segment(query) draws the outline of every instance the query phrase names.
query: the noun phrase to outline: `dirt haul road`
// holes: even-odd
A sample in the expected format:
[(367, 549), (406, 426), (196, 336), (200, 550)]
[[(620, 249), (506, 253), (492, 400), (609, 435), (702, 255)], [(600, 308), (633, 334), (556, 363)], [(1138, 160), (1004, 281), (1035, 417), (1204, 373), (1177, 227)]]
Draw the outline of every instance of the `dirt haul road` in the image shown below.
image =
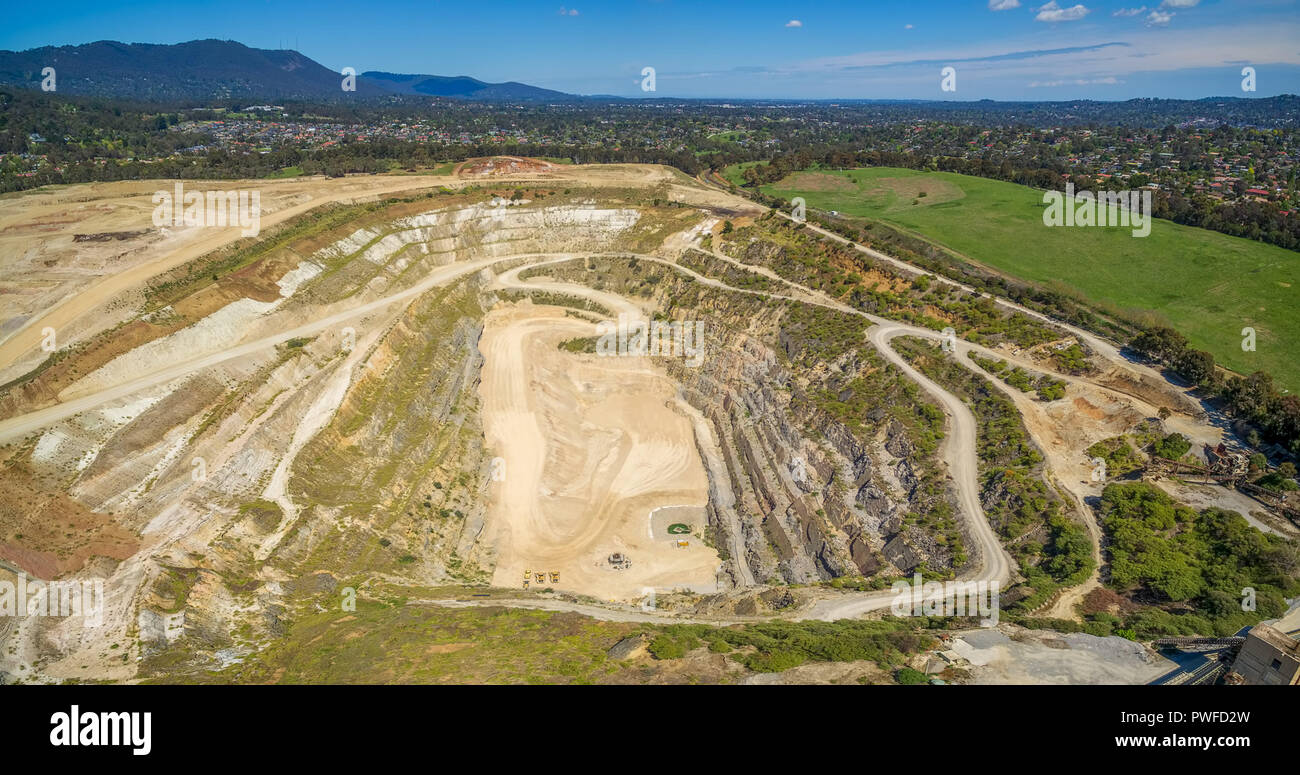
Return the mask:
[[(917, 372), (890, 348), (889, 341), (901, 334), (940, 342), (943, 336), (933, 330), (895, 322), (857, 310), (773, 273), (760, 271), (711, 250), (713, 256), (746, 270), (755, 271), (783, 284), (792, 292), (783, 294), (735, 288), (659, 257), (637, 253), (637, 259), (666, 265), (706, 286), (735, 292), (812, 304), (866, 318), (874, 324), (867, 337), (874, 347), (941, 402), (952, 420), (943, 453), (958, 492), (969, 537), (974, 538), (978, 550), (974, 564), (961, 580), (1010, 583), (1014, 563), (1001, 545), (980, 507), (974, 417), (962, 401)], [(1052, 449), (1042, 436), (1046, 423), (1033, 423), (1026, 417), (1032, 434), (1048, 456), (1048, 470), (1070, 493), (1091, 537), (1094, 560), (1100, 568), (1100, 530), (1083, 498), (1098, 494), (1101, 486), (1078, 480), (1077, 473), (1089, 470)], [(835, 619), (851, 617), (890, 606), (894, 596), (890, 592), (846, 594), (819, 602), (795, 618)], [(1088, 378), (1057, 373), (1024, 359), (1021, 364), (1066, 381), (1073, 395), (1081, 391), (1094, 391), (1101, 396), (1126, 400), (1151, 415), (1155, 408), (1138, 398), (1098, 384)], [(989, 378), (965, 355), (971, 351), (990, 358), (1022, 361), (1004, 353), (958, 339), (953, 360), (982, 378)], [(596, 292), (579, 285), (534, 279), (528, 282), (541, 289), (597, 300), (615, 310), (609, 294)], [(1073, 616), (1072, 605), (1099, 584), (1097, 569), (1086, 583), (1069, 588), (1053, 608), (1054, 615), (1065, 617)], [(1022, 412), (1041, 412), (1032, 398), (993, 378), (992, 383), (1010, 397)], [(1122, 360), (1113, 347), (1100, 353)], [(549, 259), (543, 263), (556, 263), (565, 259)], [(1097, 438), (1114, 434), (1103, 431)]]
[[(61, 332), (84, 315), (100, 308), (119, 294), (139, 286), (158, 275), (209, 253), (241, 238), (239, 226), (223, 228), (190, 228), (175, 236), (182, 245), (158, 258), (134, 265), (124, 271), (108, 272), (54, 306), (31, 318), (0, 344), (0, 367), (16, 362), (40, 347), (43, 328), (50, 327)], [(408, 193), (456, 182), (449, 178), (407, 177), (403, 178), (354, 178), (341, 185), (335, 183), (333, 193), (314, 193), (311, 188), (286, 193), (289, 199), (307, 197), (306, 201), (261, 214), (259, 228), (267, 229), (321, 206), (332, 203), (347, 203), (401, 193)], [(133, 185), (129, 193), (111, 199), (134, 204), (138, 212), (132, 221), (119, 224), (119, 228), (153, 229), (149, 200), (154, 190), (172, 191), (172, 181), (151, 181)], [(266, 181), (219, 181), (225, 191), (251, 188), (276, 193), (277, 184)], [(31, 210), (24, 210), (25, 221), (47, 214), (53, 205), (40, 205)], [(200, 191), (199, 183), (210, 187), (218, 182), (188, 181), (188, 188)]]
[[(765, 297), (813, 304), (869, 319), (874, 325), (868, 332), (868, 339), (881, 354), (906, 373), (942, 404), (951, 419), (943, 453), (956, 487), (968, 536), (974, 539), (978, 551), (971, 567), (961, 580), (1009, 583), (1015, 565), (988, 523), (979, 501), (975, 419), (963, 401), (920, 374), (888, 345), (897, 336), (911, 336), (940, 342), (944, 337), (933, 330), (900, 323), (859, 311), (830, 299), (823, 294), (775, 275), (767, 275), (789, 287), (792, 293), (782, 294), (735, 288), (658, 256), (636, 254), (638, 259), (662, 264), (689, 276), (705, 286)], [(848, 593), (822, 600), (791, 618), (827, 620), (849, 618), (889, 607), (895, 597), (892, 592)], [(564, 293), (601, 302), (613, 308), (608, 293), (598, 292), (579, 285), (537, 280), (511, 283), (515, 288), (533, 282), (548, 291)], [(982, 377), (988, 377), (964, 355), (972, 351), (991, 358), (1006, 358), (1007, 354), (959, 340), (953, 360)], [(1062, 380), (1073, 389), (1086, 388), (1115, 396), (1119, 393), (1088, 379), (1053, 372), (1035, 363), (1031, 367)], [(1094, 559), (1099, 559), (1098, 528), (1082, 500), (1084, 493), (1076, 486), (1067, 486), (1080, 509), (1093, 542)], [(1061, 607), (1076, 601), (1098, 583), (1096, 572), (1089, 581), (1070, 589), (1053, 610), (1070, 614)], [(996, 380), (992, 380), (1002, 391), (1012, 397), (1023, 410), (1028, 399)], [(1114, 347), (1096, 348), (1105, 357), (1119, 362), (1125, 368), (1131, 368)], [(744, 269), (754, 269), (715, 252), (716, 256)], [(1143, 409), (1154, 409), (1136, 397), (1124, 395)], [(548, 259), (542, 263), (556, 263), (566, 259)], [(1037, 317), (1056, 323), (1050, 319), (1029, 311)], [(1049, 463), (1059, 462), (1049, 455)], [(509, 274), (513, 280), (518, 271)]]
[[(935, 340), (942, 338), (937, 332), (876, 317), (833, 302), (821, 301), (818, 293), (793, 283), (786, 283), (797, 293), (788, 295), (734, 288), (657, 256), (638, 254), (639, 259), (661, 264), (692, 277), (704, 285), (728, 291), (815, 304), (866, 317), (878, 325), (867, 333), (883, 355), (917, 378), (922, 387), (943, 404), (953, 419), (953, 428), (945, 442), (944, 455), (952, 469), (968, 533), (975, 538), (978, 550), (963, 580), (1008, 583), (1012, 564), (995, 537), (979, 505), (974, 417), (959, 399), (918, 374), (886, 344), (900, 334)], [(516, 279), (520, 269), (580, 259), (578, 254), (533, 254), (489, 258), (440, 268), (416, 286), (369, 303), (278, 334), (167, 368), (145, 377), (25, 415), (0, 422), (0, 440), (20, 436), (87, 409), (235, 357), (239, 357), (293, 338), (311, 335), (367, 313), (376, 312), (490, 265), (518, 260), (526, 263), (503, 275), (497, 283), (508, 287), (527, 288), (531, 283)], [(819, 603), (805, 617), (830, 620), (851, 617), (890, 606), (892, 593), (853, 593)], [(586, 298), (616, 309), (628, 310), (631, 302), (580, 285), (536, 280), (537, 288)], [(497, 579), (511, 588), (522, 582), (522, 566), (515, 580)], [(537, 461), (525, 452), (522, 459), (535, 466)], [(527, 568), (535, 572), (556, 570), (560, 568)], [(533, 479), (540, 479), (541, 474), (532, 473)]]
[[(189, 359), (149, 376), (100, 391), (54, 407), (0, 423), (0, 438), (19, 436), (77, 412), (212, 365), (295, 337), (314, 333), (362, 315), (385, 312), (388, 306), (487, 266), (519, 259), (531, 266), (573, 259), (578, 255), (532, 255), (525, 256), (501, 256), (442, 267), (416, 286), (355, 309), (328, 312), (317, 321), (218, 353)], [(962, 402), (933, 384), (918, 378), (919, 384), (944, 405), (953, 419), (950, 444), (945, 451), (962, 506), (962, 516), (979, 549), (974, 555), (968, 579), (1005, 582), (1010, 576), (1010, 562), (993, 535), (978, 505), (975, 471), (974, 420)], [(674, 264), (658, 256), (640, 256), (692, 276), (705, 285), (734, 292), (820, 304), (835, 310), (865, 316), (878, 326), (867, 334), (888, 360), (901, 367), (900, 359), (887, 344), (894, 336), (905, 334), (938, 340), (937, 332), (880, 319), (826, 299), (819, 293), (786, 281), (792, 292), (787, 295), (737, 289)], [(885, 607), (893, 600), (890, 593), (865, 593), (847, 595), (820, 603), (803, 616), (833, 620)], [(621, 309), (608, 295), (572, 284), (563, 290), (597, 300), (614, 310)], [(504, 585), (516, 588), (523, 575), (519, 568), (519, 578)], [(970, 429), (969, 438), (963, 440), (962, 425)], [(551, 283), (546, 288), (560, 290), (560, 284)], [(517, 272), (507, 273), (516, 281)]]
[[(146, 378), (0, 423), (0, 440), (34, 430), (61, 418), (220, 361), (324, 329), (367, 312), (375, 311), (492, 264), (520, 260), (525, 264), (506, 273), (497, 283), (505, 287), (534, 287), (590, 299), (615, 310), (636, 309), (630, 301), (578, 285), (541, 280), (518, 281), (519, 269), (574, 260), (579, 254), (532, 254), (524, 256), (496, 257), (442, 268), (417, 286), (354, 309), (196, 361), (190, 361)], [(1006, 583), (1010, 577), (1010, 561), (993, 534), (978, 504), (978, 484), (971, 472), (977, 471), (973, 416), (960, 400), (923, 378), (917, 382), (944, 405), (952, 418), (953, 429), (943, 455), (951, 467), (968, 533), (975, 538), (979, 550), (975, 563), (963, 580)], [(887, 344), (894, 336), (909, 335), (937, 341), (942, 336), (935, 331), (882, 319), (825, 299), (817, 292), (785, 280), (792, 294), (779, 294), (735, 288), (659, 257), (641, 254), (637, 258), (666, 265), (708, 286), (728, 291), (815, 304), (868, 318), (876, 325), (867, 335), (888, 360), (915, 373)], [(821, 601), (796, 617), (829, 620), (850, 617), (888, 607), (893, 599), (891, 592), (851, 593)], [(963, 342), (960, 346), (996, 356), (994, 352)], [(517, 578), (506, 585), (513, 587), (522, 580), (522, 567)], [(1069, 382), (1079, 382), (1067, 376), (1058, 375)]]
[[(978, 467), (975, 418), (969, 408), (959, 399), (919, 373), (889, 346), (889, 341), (898, 336), (913, 336), (939, 341), (943, 336), (932, 330), (885, 320), (830, 301), (820, 301), (818, 293), (793, 283), (787, 283), (797, 294), (787, 295), (738, 289), (657, 256), (638, 254), (637, 259), (661, 264), (693, 277), (697, 282), (710, 287), (769, 298), (796, 300), (867, 317), (877, 324), (867, 332), (869, 341), (878, 351), (941, 403), (952, 420), (943, 444), (943, 455), (958, 494), (961, 514), (966, 522), (968, 536), (974, 539), (976, 548), (971, 564), (961, 581), (995, 582), (1004, 587), (1011, 580), (1014, 562), (1003, 548), (988, 522), (979, 500)], [(889, 607), (896, 596), (891, 592), (849, 594), (819, 602), (801, 617), (828, 620), (850, 618)], [(533, 287), (575, 296), (610, 305), (610, 293), (597, 291), (575, 284), (538, 279), (519, 281), (517, 268), (498, 280), (513, 288)], [(564, 259), (550, 259), (543, 263), (556, 263)]]
[[(66, 418), (157, 385), (162, 385), (205, 368), (269, 348), (295, 338), (311, 336), (369, 314), (381, 312), (397, 303), (410, 300), (428, 291), (495, 264), (536, 257), (536, 253), (493, 257), (440, 267), (415, 286), (365, 304), (330, 314), (317, 320), (252, 341), (194, 357), (154, 371), (146, 375), (26, 414), (0, 421), (0, 441), (17, 438)], [(554, 258), (553, 254), (542, 254), (541, 258)]]
[[(6, 257), (23, 257), (43, 252), (56, 240), (59, 269), (72, 255), (92, 250), (96, 243), (74, 243), (72, 232), (139, 231), (141, 235), (119, 244), (130, 249), (106, 255), (101, 265), (81, 268), (83, 275), (72, 281), (70, 272), (54, 271), (61, 279), (47, 294), (59, 301), (39, 306), (39, 311), (7, 310), (14, 322), (28, 316), (6, 336), (0, 333), (0, 373), (28, 358), (34, 367), (43, 355), (40, 349), (46, 327), (55, 329), (59, 348), (73, 342), (69, 335), (87, 321), (89, 313), (97, 313), (103, 324), (105, 305), (156, 276), (241, 239), (240, 228), (181, 227), (163, 232), (152, 224), (153, 194), (157, 191), (173, 192), (176, 180), (153, 180), (49, 187), (0, 197), (0, 244)], [(498, 182), (516, 184), (530, 183), (593, 186), (633, 183), (640, 186), (667, 185), (678, 191), (677, 178), (664, 168), (642, 165), (555, 165), (545, 172), (498, 173), (489, 178), (422, 175), (358, 176), (337, 180), (320, 177), (278, 181), (254, 180), (184, 181), (186, 190), (259, 191), (263, 205), (258, 227), (264, 231), (324, 205), (367, 201), (388, 196), (407, 195), (439, 187), (460, 188)], [(683, 201), (704, 205), (719, 203), (720, 195), (711, 189), (693, 189), (683, 194)], [(29, 275), (0, 276), (10, 288), (30, 286), (34, 279)], [(157, 258), (139, 258), (161, 250), (167, 251)], [(50, 270), (41, 266), (41, 278), (50, 277)]]

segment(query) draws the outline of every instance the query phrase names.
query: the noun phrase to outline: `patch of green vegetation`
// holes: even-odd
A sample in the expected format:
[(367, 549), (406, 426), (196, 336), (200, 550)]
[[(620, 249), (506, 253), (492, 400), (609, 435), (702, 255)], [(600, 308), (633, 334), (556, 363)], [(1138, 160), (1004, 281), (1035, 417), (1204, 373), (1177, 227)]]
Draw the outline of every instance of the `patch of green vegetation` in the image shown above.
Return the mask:
[(1108, 479), (1123, 476), (1144, 466), (1146, 461), (1143, 455), (1131, 446), (1126, 436), (1118, 436), (1099, 441), (1091, 446), (1086, 450), (1086, 454), (1093, 459), (1099, 458), (1105, 462), (1105, 473)]
[(909, 667), (902, 667), (897, 670), (895, 674), (896, 681), (901, 685), (917, 685), (928, 684), (929, 679), (926, 674)]
[(1091, 372), (1093, 368), (1088, 360), (1088, 354), (1077, 342), (1067, 347), (1053, 351), (1051, 357), (1057, 367), (1058, 371), (1072, 375), (1082, 375)]
[(736, 186), (743, 186), (746, 182), (743, 176), (744, 170), (765, 163), (761, 161), (750, 161), (728, 166), (721, 171), (722, 176), (731, 183)]
[(1171, 460), (1179, 460), (1191, 450), (1191, 442), (1180, 433), (1171, 433), (1156, 441), (1153, 445), (1153, 450), (1156, 455)]
[(200, 578), (201, 570), (194, 568), (184, 568), (173, 566), (163, 566), (163, 571), (155, 581), (152, 587), (153, 593), (162, 599), (170, 602), (160, 608), (165, 613), (176, 613), (184, 609), (190, 592)]
[[(595, 620), (579, 614), (494, 607), (455, 608), (407, 602), (419, 589), (394, 588), (380, 598), (358, 598), (355, 611), (339, 611), (336, 597), (300, 601), (285, 619), (285, 632), (236, 664), (219, 669), (201, 667), (190, 649), (173, 649), (151, 662), (149, 683), (416, 684), (484, 683), (499, 684), (556, 683), (560, 684), (644, 681), (702, 645), (754, 671), (773, 672), (810, 662), (874, 661), (885, 669), (901, 665), (912, 655), (936, 645), (927, 628), (935, 623), (923, 617), (875, 621), (845, 620), (834, 622), (772, 622), (724, 627), (704, 625), (643, 625)], [(624, 638), (640, 633), (647, 635), (654, 662), (626, 665), (611, 660), (605, 652)]]
[[(1285, 599), (1300, 592), (1300, 543), (1255, 530), (1238, 513), (1210, 508), (1197, 513), (1152, 484), (1139, 482), (1108, 485), (1103, 492), (1099, 510), (1109, 541), (1106, 548), (1111, 560), (1108, 586), (1135, 599), (1152, 602), (1154, 607), (1125, 617), (1125, 626), (1143, 639), (1165, 635), (1226, 636), (1260, 620), (1280, 616), (1287, 608)], [(1255, 591), (1255, 610), (1242, 610), (1247, 589)]]
[(261, 499), (243, 504), (239, 510), (239, 519), (251, 519), (260, 532), (269, 532), (274, 530), (282, 521), (284, 514), (280, 506), (276, 502)]
[[(735, 650), (734, 658), (755, 672), (779, 672), (809, 662), (826, 662), (873, 661), (882, 667), (898, 666), (911, 655), (932, 647), (935, 641), (932, 636), (922, 630), (923, 621), (916, 618), (900, 619), (891, 618), (877, 621), (854, 620), (789, 622), (775, 621), (722, 628), (705, 625), (671, 625), (662, 628), (648, 648), (657, 659), (677, 659), (707, 641), (712, 651)], [(726, 645), (713, 645), (720, 641)]]
[(1255, 485), (1277, 492), (1291, 492), (1300, 489), (1300, 485), (1296, 480), (1296, 465), (1288, 461), (1283, 463), (1275, 470), (1269, 472), (1254, 481)]
[(748, 136), (748, 132), (744, 130), (729, 130), (708, 135), (708, 139), (720, 142), (729, 143), (735, 143)]
[(593, 312), (607, 316), (614, 316), (610, 310), (597, 302), (579, 296), (536, 290), (511, 290), (498, 293), (503, 300), (517, 302), (529, 298), (534, 304), (564, 307)]
[(281, 179), (301, 177), (305, 172), (301, 166), (295, 165), (279, 169), (264, 176), (267, 179)]
[(598, 337), (580, 337), (562, 341), (558, 348), (566, 352), (582, 354), (594, 354), (596, 351), (596, 346), (598, 341)]
[(932, 343), (912, 337), (898, 337), (892, 343), (895, 350), (928, 377), (965, 400), (977, 420), (977, 452), (980, 464), (981, 499), (987, 518), (1021, 568), (1029, 595), (1016, 603), (1017, 610), (1031, 610), (1061, 587), (1083, 583), (1095, 568), (1091, 542), (1083, 525), (1067, 517), (1064, 502), (1045, 480), (1042, 456), (1034, 445), (1013, 402), (990, 383), (947, 356)]
[(1058, 400), (1065, 397), (1066, 389), (1066, 384), (1064, 381), (1044, 376), (1035, 386), (1036, 393), (1041, 400), (1048, 401)]
[(724, 253), (742, 262), (762, 266), (791, 281), (816, 290), (860, 311), (877, 314), (939, 331), (952, 325), (962, 337), (981, 345), (1007, 341), (1024, 348), (1056, 340), (1061, 334), (1043, 322), (1022, 313), (1011, 313), (996, 305), (992, 299), (958, 289), (954, 285), (918, 281), (888, 265), (878, 262), (850, 246), (842, 245), (807, 229), (804, 224), (795, 224), (767, 213), (753, 225), (738, 229), (724, 239)]
[(1031, 373), (1018, 366), (1012, 367), (1003, 360), (996, 360), (981, 356), (974, 351), (970, 351), (967, 356), (984, 370), (998, 377), (1007, 384), (1023, 392), (1035, 391), (1041, 400), (1050, 401), (1065, 397), (1066, 382), (1047, 375)]
[[(1147, 238), (1134, 238), (1128, 228), (1046, 228), (1041, 220), (1045, 205), (1040, 191), (1015, 184), (956, 174), (881, 167), (827, 172), (854, 184), (848, 191), (829, 186), (816, 190), (787, 187), (797, 176), (762, 187), (762, 192), (785, 198), (804, 196), (809, 209), (831, 210), (889, 224), (922, 235), (974, 261), (1081, 299), (1095, 308), (1141, 325), (1165, 320), (1187, 336), (1195, 347), (1211, 352), (1220, 363), (1239, 372), (1270, 371), (1286, 388), (1300, 389), (1300, 365), (1285, 344), (1300, 339), (1300, 305), (1296, 305), (1292, 285), (1300, 265), (1300, 256), (1280, 247), (1156, 219)], [(898, 180), (912, 185), (955, 187), (961, 196), (932, 204), (908, 207), (897, 194)], [(1240, 345), (1243, 325), (1257, 329), (1258, 351), (1244, 353)], [(736, 181), (740, 170), (728, 168), (726, 177)], [(1170, 276), (1178, 275), (1177, 287), (1169, 285)], [(1237, 278), (1225, 285), (1223, 277)]]
[(783, 335), (786, 343), (785, 352), (795, 364), (810, 364), (814, 361), (830, 361), (856, 350), (863, 345), (870, 322), (864, 318), (809, 304), (790, 304), (783, 319)]
[(220, 670), (167, 676), (164, 681), (184, 683), (382, 684), (479, 683), (506, 684), (539, 683), (592, 683), (620, 669), (607, 658), (604, 651), (634, 630), (635, 624), (601, 622), (574, 614), (500, 608), (452, 609), (431, 605), (408, 605), (403, 601), (381, 602), (362, 599), (353, 612), (334, 610), (306, 612), (291, 622), (285, 634), (239, 664)]

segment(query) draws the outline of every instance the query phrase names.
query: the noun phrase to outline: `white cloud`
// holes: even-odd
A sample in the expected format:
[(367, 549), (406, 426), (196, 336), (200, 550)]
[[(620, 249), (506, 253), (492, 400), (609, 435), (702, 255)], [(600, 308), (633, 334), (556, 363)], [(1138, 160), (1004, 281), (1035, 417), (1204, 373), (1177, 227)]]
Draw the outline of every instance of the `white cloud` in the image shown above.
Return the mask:
[(1081, 19), (1091, 11), (1083, 5), (1077, 4), (1068, 8), (1061, 8), (1055, 0), (1051, 1), (1035, 10), (1039, 11), (1034, 19), (1044, 22), (1053, 22), (1072, 21)]
[(1014, 9), (1020, 6), (1019, 0), (989, 0), (988, 5), (990, 11), (1000, 11)]
[[(747, 82), (763, 83), (769, 94), (799, 94), (825, 97), (866, 94), (893, 97), (912, 97), (934, 87), (933, 75), (939, 67), (951, 64), (963, 71), (967, 86), (976, 83), (1019, 84), (987, 95), (998, 99), (1015, 98), (1015, 89), (1038, 81), (1037, 93), (1073, 94), (1085, 90), (1103, 90), (1117, 97), (1138, 96), (1126, 84), (1143, 83), (1160, 74), (1196, 68), (1223, 67), (1225, 62), (1268, 62), (1300, 66), (1300, 20), (1280, 19), (1246, 21), (1234, 18), (1216, 28), (1215, 46), (1206, 46), (1204, 29), (1180, 29), (1178, 25), (1146, 26), (1145, 15), (1135, 18), (1118, 41), (1110, 33), (1085, 25), (1041, 25), (1039, 36), (1030, 47), (990, 37), (960, 45), (915, 45), (912, 35), (893, 41), (893, 47), (797, 61), (765, 70), (760, 78), (747, 75)], [(1067, 82), (1052, 90), (1041, 85), (1063, 78), (1088, 80), (1087, 86)], [(1116, 78), (1120, 85), (1107, 85), (1110, 77)]]
[(802, 27), (804, 23), (796, 19), (792, 19), (784, 24), (789, 27)]
[(913, 25), (909, 23), (904, 26), (904, 29), (909, 30), (913, 29)]
[(1140, 7), (1127, 9), (1121, 9), (1117, 10), (1112, 13), (1112, 17), (1131, 17), (1139, 15), (1143, 13), (1148, 9), (1145, 5)]
[(1058, 80), (1050, 81), (1033, 81), (1026, 85), (1030, 88), (1055, 87), (1070, 85), (1078, 86), (1098, 84), (1107, 85), (1116, 85), (1125, 83), (1112, 76), (1092, 79)]
[(567, 9), (563, 6), (558, 10), (558, 15), (565, 16), (578, 16), (580, 12), (576, 9)]
[(1155, 10), (1148, 15), (1146, 20), (1148, 25), (1157, 26), (1163, 26), (1167, 25), (1175, 14), (1171, 12), (1167, 13)]
[(1199, 0), (1163, 0), (1159, 8), (1189, 8), (1194, 7), (1199, 4)]

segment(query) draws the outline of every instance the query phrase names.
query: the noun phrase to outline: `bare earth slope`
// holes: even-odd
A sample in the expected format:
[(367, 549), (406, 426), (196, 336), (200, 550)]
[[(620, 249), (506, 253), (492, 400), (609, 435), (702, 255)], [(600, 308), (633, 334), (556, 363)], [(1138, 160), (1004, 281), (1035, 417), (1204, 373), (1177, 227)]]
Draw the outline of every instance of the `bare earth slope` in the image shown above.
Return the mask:
[[(459, 175), (229, 182), (224, 188), (264, 187), (263, 239), (239, 243), (236, 229), (155, 230), (149, 222), (149, 195), (171, 181), (81, 186), (8, 198), (0, 224), (0, 287), (14, 299), (0, 330), (0, 575), (104, 582), (103, 617), (23, 617), (1, 632), (0, 680), (129, 679), (221, 668), (273, 643), (300, 609), (394, 588), (411, 598), (445, 586), (508, 590), (511, 606), (578, 606), (595, 616), (668, 621), (854, 617), (888, 607), (889, 592), (833, 592), (822, 582), (884, 580), (922, 568), (956, 578), (1015, 583), (1021, 572), (991, 527), (979, 497), (976, 421), (968, 405), (912, 368), (889, 344), (898, 335), (938, 340), (936, 330), (857, 311), (815, 289), (712, 253), (728, 272), (693, 269), (687, 252), (704, 253), (726, 223), (760, 217), (759, 207), (658, 166), (525, 165), (508, 159), (466, 165)], [(700, 323), (704, 332), (700, 365), (669, 357), (602, 357), (582, 344), (620, 315)], [(1059, 402), (1023, 407), (1030, 433), (1073, 498), (1092, 496), (1078, 453), (1113, 428), (1102, 421), (1080, 434)], [(1152, 403), (1089, 378), (1060, 375), (1070, 394), (1117, 417), (1149, 416)], [(839, 415), (808, 396), (849, 398), (839, 378), (850, 373), (885, 396), (858, 417)], [(1090, 340), (1104, 369), (1148, 379), (1104, 343)], [(930, 450), (921, 428), (903, 423), (915, 409), (943, 433)], [(962, 343), (956, 360), (974, 369), (964, 352), (1015, 359), (1007, 350)], [(1220, 432), (1190, 413), (1175, 420), (1210, 441)], [(59, 333), (55, 354), (39, 348), (45, 326)], [(79, 243), (76, 234), (118, 235)]]

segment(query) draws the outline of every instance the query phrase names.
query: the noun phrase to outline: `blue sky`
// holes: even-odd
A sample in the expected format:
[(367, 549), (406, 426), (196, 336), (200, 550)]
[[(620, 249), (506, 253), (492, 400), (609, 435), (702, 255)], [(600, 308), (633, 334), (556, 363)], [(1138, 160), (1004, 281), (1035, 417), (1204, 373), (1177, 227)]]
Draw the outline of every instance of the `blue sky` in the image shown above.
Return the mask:
[[(54, 5), (14, 3), (0, 32), (0, 49), (19, 49), (107, 40), (172, 43), (199, 38), (233, 39), (257, 48), (294, 48), (328, 67), (471, 76), (490, 81), (515, 80), (574, 93), (646, 96), (640, 89), (642, 67), (656, 68), (656, 96), (764, 98), (1055, 99), (1112, 99), (1241, 95), (1242, 66), (1255, 67), (1258, 96), (1300, 92), (1300, 0), (1050, 0), (919, 0), (915, 2), (709, 2), (705, 0), (622, 0), (615, 2), (438, 1), (358, 2), (284, 0), (184, 3), (173, 0), (139, 0), (115, 5), (98, 0), (67, 0)], [(956, 92), (940, 91), (942, 67), (956, 68)]]

